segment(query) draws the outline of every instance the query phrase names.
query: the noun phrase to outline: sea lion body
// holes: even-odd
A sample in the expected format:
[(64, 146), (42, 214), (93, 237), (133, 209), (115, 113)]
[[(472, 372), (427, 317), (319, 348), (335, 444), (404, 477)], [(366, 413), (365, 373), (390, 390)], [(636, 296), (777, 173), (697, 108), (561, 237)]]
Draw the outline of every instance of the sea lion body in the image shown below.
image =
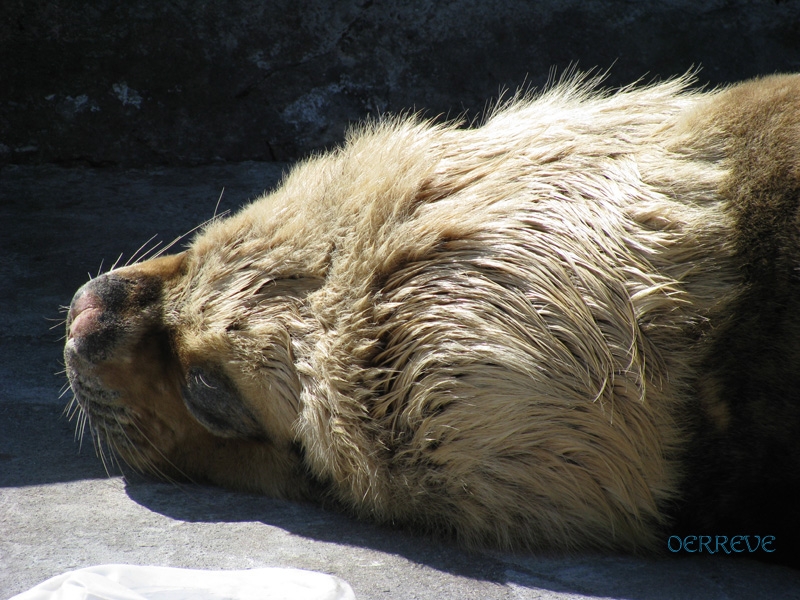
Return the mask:
[(394, 118), (354, 130), (342, 148), (297, 165), (280, 187), (231, 217), (209, 223), (185, 251), (111, 271), (89, 282), (75, 295), (68, 320), (67, 370), (75, 397), (97, 435), (136, 469), (286, 497), (332, 502), (362, 517), (449, 536), (469, 546), (569, 550), (590, 548), (634, 551), (663, 548), (672, 533), (745, 533), (796, 536), (799, 524), (793, 504), (800, 482), (800, 369), (795, 368), (800, 342), (798, 212), (800, 196), (800, 76), (775, 76), (708, 93), (689, 91), (684, 79), (606, 94), (574, 81), (497, 109), (480, 127), (467, 128)]

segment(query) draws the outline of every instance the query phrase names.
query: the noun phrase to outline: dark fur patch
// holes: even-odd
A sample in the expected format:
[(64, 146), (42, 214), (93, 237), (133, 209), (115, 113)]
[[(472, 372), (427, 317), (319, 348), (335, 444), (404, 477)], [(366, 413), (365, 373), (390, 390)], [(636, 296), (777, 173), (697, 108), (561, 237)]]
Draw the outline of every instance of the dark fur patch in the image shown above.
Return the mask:
[(684, 533), (776, 535), (774, 560), (800, 565), (794, 554), (800, 542), (800, 513), (795, 509), (800, 487), (797, 476), (800, 471), (800, 328), (797, 316), (800, 312), (800, 133), (800, 87), (794, 86), (759, 95), (750, 105), (746, 123), (731, 123), (731, 175), (723, 191), (736, 218), (737, 250), (745, 291), (734, 305), (730, 318), (717, 329), (702, 373), (701, 406), (694, 439), (687, 453), (688, 474), (685, 486), (685, 510), (676, 526)]
[(192, 366), (188, 372), (186, 385), (182, 387), (182, 395), (184, 402), (191, 413), (202, 425), (212, 433), (221, 437), (247, 439), (262, 439), (266, 437), (264, 430), (259, 424), (257, 419), (245, 404), (231, 380), (221, 371)]

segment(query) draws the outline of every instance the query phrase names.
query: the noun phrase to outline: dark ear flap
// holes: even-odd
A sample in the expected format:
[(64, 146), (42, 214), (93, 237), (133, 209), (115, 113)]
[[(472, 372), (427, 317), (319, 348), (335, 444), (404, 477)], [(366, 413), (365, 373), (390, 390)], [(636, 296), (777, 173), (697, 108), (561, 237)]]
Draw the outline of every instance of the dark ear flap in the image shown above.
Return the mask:
[(221, 437), (254, 439), (265, 438), (266, 434), (256, 418), (246, 405), (230, 379), (220, 370), (197, 367), (191, 367), (188, 372), (186, 384), (182, 389), (182, 396), (185, 404), (192, 415), (210, 432)]

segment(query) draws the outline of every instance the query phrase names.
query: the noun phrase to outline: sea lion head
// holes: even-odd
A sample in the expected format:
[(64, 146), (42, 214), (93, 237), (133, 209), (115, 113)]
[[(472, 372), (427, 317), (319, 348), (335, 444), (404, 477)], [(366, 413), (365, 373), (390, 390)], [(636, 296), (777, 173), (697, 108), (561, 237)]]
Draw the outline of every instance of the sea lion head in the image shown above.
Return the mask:
[[(291, 426), (297, 414), (297, 379), (286, 364), (277, 369), (291, 380), (292, 385), (271, 385), (268, 370), (259, 370), (245, 360), (236, 360), (237, 353), (247, 353), (247, 340), (253, 336), (219, 288), (204, 279), (203, 263), (219, 264), (212, 257), (198, 257), (192, 248), (178, 254), (156, 258), (107, 272), (87, 282), (76, 293), (70, 305), (66, 324), (65, 365), (79, 418), (78, 425), (81, 436), (88, 425), (102, 458), (108, 450), (138, 471), (164, 478), (208, 482), (290, 498), (306, 498), (309, 480), (302, 465), (302, 450), (295, 442)], [(259, 329), (260, 356), (269, 356), (270, 338)], [(219, 299), (229, 320), (224, 320), (211, 306)], [(272, 307), (280, 313), (282, 305), (279, 298)], [(203, 307), (198, 309), (194, 301), (200, 296)], [(202, 315), (213, 313), (212, 324)], [(277, 337), (287, 338), (277, 327)]]

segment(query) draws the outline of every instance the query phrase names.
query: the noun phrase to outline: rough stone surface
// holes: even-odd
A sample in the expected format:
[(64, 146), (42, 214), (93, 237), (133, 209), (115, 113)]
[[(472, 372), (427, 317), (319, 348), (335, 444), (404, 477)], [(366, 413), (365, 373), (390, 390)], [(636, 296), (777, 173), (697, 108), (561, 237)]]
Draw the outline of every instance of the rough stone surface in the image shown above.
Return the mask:
[(216, 213), (239, 206), (276, 182), (284, 165), (245, 163), (194, 168), (155, 168), (140, 170), (7, 166), (0, 171), (0, 598), (7, 598), (62, 572), (91, 565), (116, 563), (214, 569), (238, 569), (267, 566), (304, 568), (337, 575), (350, 583), (359, 600), (409, 598), (438, 600), (555, 599), (623, 598), (627, 600), (662, 599), (723, 600), (761, 598), (800, 598), (800, 572), (726, 557), (701, 555), (647, 559), (618, 556), (555, 557), (466, 552), (445, 544), (362, 523), (313, 507), (212, 488), (154, 482), (129, 474), (124, 479), (113, 464), (108, 478), (87, 437), (80, 451), (72, 423), (63, 414), (67, 398), (58, 398), (65, 381), (61, 364), (63, 325), (58, 306), (68, 304), (74, 291), (104, 264), (107, 268), (124, 251), (123, 263), (154, 233), (167, 242)]
[(638, 78), (669, 77), (701, 64), (700, 82), (723, 83), (770, 72), (800, 70), (800, 2), (789, 0), (667, 0), (659, 2), (576, 0), (421, 0), (413, 3), (400, 0), (262, 0), (138, 2), (65, 0), (4, 0), (0, 5), (0, 163), (54, 163), (108, 165), (206, 164), (214, 161), (289, 160), (338, 142), (349, 124), (368, 115), (418, 109), (430, 116), (478, 115), (500, 90), (543, 85), (552, 69), (560, 73), (569, 67), (610, 69), (609, 85), (627, 84)]

